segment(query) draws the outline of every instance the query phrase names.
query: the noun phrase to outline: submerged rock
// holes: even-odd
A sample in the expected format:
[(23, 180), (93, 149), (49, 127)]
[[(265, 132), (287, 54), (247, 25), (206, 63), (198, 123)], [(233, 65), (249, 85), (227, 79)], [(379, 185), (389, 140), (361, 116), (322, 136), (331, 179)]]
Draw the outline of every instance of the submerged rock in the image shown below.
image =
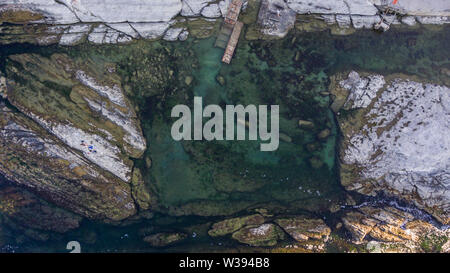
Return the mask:
[(398, 78), (389, 81), (385, 88), (381, 88), (385, 81), (382, 76), (378, 75), (361, 78), (352, 72), (352, 78), (357, 80), (346, 79), (341, 85), (350, 92), (349, 98), (352, 102), (352, 106), (362, 107), (352, 115), (338, 116), (339, 122), (344, 138), (340, 146), (341, 168), (341, 180), (346, 189), (357, 191), (364, 194), (373, 195), (380, 191), (403, 198), (428, 211), (445, 224), (450, 223), (450, 178), (450, 139), (446, 136), (450, 135), (450, 126), (448, 119), (450, 112), (450, 89), (446, 86), (426, 84)]
[(157, 233), (157, 234), (146, 236), (144, 239), (144, 241), (155, 247), (163, 247), (171, 245), (179, 242), (187, 238), (187, 235), (183, 233)]
[(243, 228), (237, 232), (233, 233), (232, 238), (242, 243), (247, 244), (251, 246), (272, 246), (276, 245), (278, 241), (284, 239), (284, 232), (277, 226), (273, 224), (262, 224), (264, 225)]

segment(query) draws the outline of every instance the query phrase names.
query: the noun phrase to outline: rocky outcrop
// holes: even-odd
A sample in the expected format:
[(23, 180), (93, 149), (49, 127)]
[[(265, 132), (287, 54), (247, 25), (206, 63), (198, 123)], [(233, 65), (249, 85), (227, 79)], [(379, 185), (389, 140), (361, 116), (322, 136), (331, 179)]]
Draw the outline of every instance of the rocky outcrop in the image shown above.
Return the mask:
[(377, 208), (368, 206), (346, 213), (342, 220), (345, 228), (351, 233), (353, 240), (356, 244), (369, 243), (366, 248), (370, 251), (385, 252), (444, 252), (448, 250), (442, 248), (449, 240), (450, 230), (443, 230), (421, 220), (417, 220), (412, 214), (391, 207)]
[(261, 6), (258, 17), (258, 22), (261, 28), (262, 34), (282, 38), (287, 34), (289, 30), (293, 28), (296, 20), (296, 12), (288, 7), (284, 0), (262, 0)]
[(283, 231), (277, 226), (273, 224), (268, 223), (259, 226), (255, 226), (251, 227), (251, 226), (244, 228), (232, 234), (232, 238), (244, 244), (247, 244), (251, 246), (272, 246), (276, 245), (278, 241), (284, 239), (285, 236)]
[(245, 226), (253, 225), (260, 225), (264, 223), (264, 217), (258, 214), (254, 214), (256, 215), (251, 215), (247, 216), (228, 219), (215, 223), (208, 232), (209, 235), (214, 237), (217, 236), (223, 236), (234, 232), (240, 229)]
[[(128, 1), (82, 0), (75, 1), (65, 0), (32, 0), (24, 2), (17, 0), (7, 0), (0, 2), (0, 23), (7, 22), (16, 25), (0, 25), (0, 30), (2, 34), (1, 43), (27, 42), (42, 45), (58, 43), (62, 45), (73, 45), (87, 41), (95, 44), (128, 43), (135, 39), (154, 39), (166, 37), (167, 41), (185, 40), (189, 32), (194, 31), (188, 23), (195, 18), (202, 17), (207, 20), (197, 21), (206, 25), (214, 18), (225, 16), (231, 0), (214, 1), (210, 0), (136, 0)], [(418, 1), (401, 1), (395, 6), (390, 1), (346, 0), (321, 0), (317, 1), (307, 0), (251, 0), (261, 1), (258, 26), (252, 26), (263, 38), (282, 37), (295, 25), (297, 15), (314, 14), (319, 15), (316, 19), (343, 29), (351, 27), (372, 29), (374, 24), (381, 21), (380, 14), (388, 7), (395, 8), (400, 16), (386, 15), (387, 20), (395, 24), (413, 25), (417, 22), (424, 24), (438, 24), (449, 23), (449, 1), (440, 0), (424, 5)], [(304, 29), (309, 24), (302, 19), (298, 22)], [(342, 33), (347, 31), (337, 30), (332, 33)], [(243, 9), (247, 6), (248, 1), (244, 1)], [(247, 33), (246, 37), (254, 36)]]
[(343, 136), (340, 149), (341, 165), (341, 180), (346, 189), (369, 195), (375, 195), (380, 191), (403, 198), (428, 211), (445, 224), (450, 223), (450, 172), (450, 139), (447, 137), (450, 133), (449, 117), (450, 113), (450, 89), (446, 86), (422, 83), (395, 77), (389, 80), (379, 75), (368, 75), (362, 78), (355, 72), (351, 72), (347, 79), (340, 81), (332, 91), (339, 97), (347, 97), (344, 107), (353, 112), (338, 117)]
[(156, 247), (163, 247), (175, 244), (187, 238), (187, 235), (183, 233), (159, 233), (151, 235), (144, 237), (144, 241), (150, 244), (151, 246)]
[[(8, 100), (23, 113), (31, 118), (70, 147), (82, 153), (85, 158), (127, 182), (131, 179), (131, 163), (127, 156), (140, 157), (147, 147), (133, 108), (125, 96), (120, 84), (120, 79), (115, 75), (113, 66), (104, 68), (108, 72), (104, 77), (89, 66), (82, 67), (76, 64), (65, 55), (54, 55), (49, 59), (36, 55), (16, 55), (10, 57), (12, 61), (8, 67), (10, 76), (16, 80), (9, 80)], [(33, 76), (38, 78), (38, 81), (29, 81)], [(28, 84), (23, 84), (17, 79), (22, 79)]]
[(150, 198), (137, 168), (132, 176), (133, 164), (129, 157), (141, 157), (147, 146), (133, 107), (126, 97), (112, 63), (91, 63), (84, 61), (71, 59), (65, 55), (55, 54), (48, 58), (32, 54), (12, 55), (8, 62), (5, 96), (15, 109), (2, 103), (0, 115), (0, 173), (10, 180), (29, 189), (49, 201), (89, 218), (98, 219), (121, 220), (136, 213), (136, 203), (143, 209), (149, 208)]

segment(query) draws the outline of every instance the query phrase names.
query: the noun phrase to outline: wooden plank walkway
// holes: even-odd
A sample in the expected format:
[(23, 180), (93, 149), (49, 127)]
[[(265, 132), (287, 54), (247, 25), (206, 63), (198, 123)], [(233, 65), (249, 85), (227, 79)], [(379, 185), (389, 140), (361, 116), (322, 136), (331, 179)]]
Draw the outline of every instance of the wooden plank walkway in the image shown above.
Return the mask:
[(225, 23), (232, 25), (233, 25), (236, 23), (239, 16), (240, 11), (243, 4), (242, 0), (233, 0), (230, 4), (228, 8), (227, 14), (225, 17)]
[(239, 39), (243, 24), (242, 22), (237, 21), (234, 26), (233, 31), (229, 40), (222, 59), (222, 62), (229, 64), (230, 64), (232, 58), (237, 44)]
[(225, 50), (222, 60), (223, 62), (228, 64), (230, 63), (235, 50), (243, 25), (243, 23), (237, 21), (243, 4), (243, 0), (233, 0), (230, 4), (226, 15), (220, 32), (216, 40), (215, 46), (217, 47), (224, 48)]

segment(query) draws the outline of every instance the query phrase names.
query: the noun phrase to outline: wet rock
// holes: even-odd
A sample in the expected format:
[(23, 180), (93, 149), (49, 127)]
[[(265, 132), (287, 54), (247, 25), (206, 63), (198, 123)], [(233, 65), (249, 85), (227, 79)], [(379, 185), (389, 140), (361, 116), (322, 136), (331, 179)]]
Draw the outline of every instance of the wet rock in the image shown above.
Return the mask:
[(156, 247), (163, 247), (175, 244), (187, 238), (187, 235), (183, 233), (158, 233), (156, 234), (144, 237), (144, 241), (150, 244), (151, 246)]
[(26, 229), (32, 229), (62, 233), (78, 228), (82, 217), (53, 206), (42, 200), (30, 193), (17, 187), (9, 186), (4, 186), (0, 188), (0, 213), (5, 217)]
[(330, 234), (331, 230), (321, 219), (317, 219), (296, 217), (297, 218), (288, 218), (278, 219), (274, 221), (287, 233), (296, 240), (300, 242), (306, 241), (311, 239), (314, 240), (318, 240), (327, 241)]
[(245, 226), (254, 225), (259, 225), (264, 223), (264, 217), (259, 214), (247, 216), (241, 217), (228, 219), (215, 223), (208, 232), (209, 235), (214, 237), (217, 236), (223, 236), (234, 232), (240, 229)]
[(264, 224), (259, 226), (253, 227), (246, 227), (232, 234), (232, 238), (242, 243), (247, 244), (251, 246), (272, 246), (276, 245), (278, 241), (284, 239), (284, 232), (277, 226), (273, 224)]

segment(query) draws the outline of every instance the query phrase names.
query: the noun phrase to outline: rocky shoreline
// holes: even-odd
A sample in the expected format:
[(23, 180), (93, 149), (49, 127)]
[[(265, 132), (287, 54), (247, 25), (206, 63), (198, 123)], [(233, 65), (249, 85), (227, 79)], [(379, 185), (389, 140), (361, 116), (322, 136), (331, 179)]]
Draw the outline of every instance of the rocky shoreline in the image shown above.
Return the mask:
[[(1, 43), (27, 42), (42, 45), (57, 44), (64, 45), (74, 45), (85, 42), (96, 44), (113, 44), (128, 43), (137, 39), (157, 39), (162, 38), (169, 41), (184, 40), (190, 35), (197, 36), (199, 32), (203, 32), (221, 22), (217, 19), (225, 16), (230, 0), (149, 0), (115, 1), (109, 2), (101, 0), (89, 1), (62, 1), (30, 0), (25, 3), (15, 0), (7, 0), (0, 3)], [(412, 26), (418, 24), (446, 24), (450, 22), (449, 2), (444, 0), (433, 1), (425, 5), (416, 0), (402, 1), (395, 5), (388, 0), (321, 0), (317, 1), (291, 0), (245, 0), (243, 7), (243, 16), (248, 18), (244, 20), (249, 29), (246, 35), (247, 39), (264, 38), (282, 38), (295, 26), (299, 29), (329, 28), (336, 34), (347, 34), (357, 29), (371, 29), (383, 18), (391, 24)], [(386, 10), (395, 11), (394, 14), (385, 14)]]

